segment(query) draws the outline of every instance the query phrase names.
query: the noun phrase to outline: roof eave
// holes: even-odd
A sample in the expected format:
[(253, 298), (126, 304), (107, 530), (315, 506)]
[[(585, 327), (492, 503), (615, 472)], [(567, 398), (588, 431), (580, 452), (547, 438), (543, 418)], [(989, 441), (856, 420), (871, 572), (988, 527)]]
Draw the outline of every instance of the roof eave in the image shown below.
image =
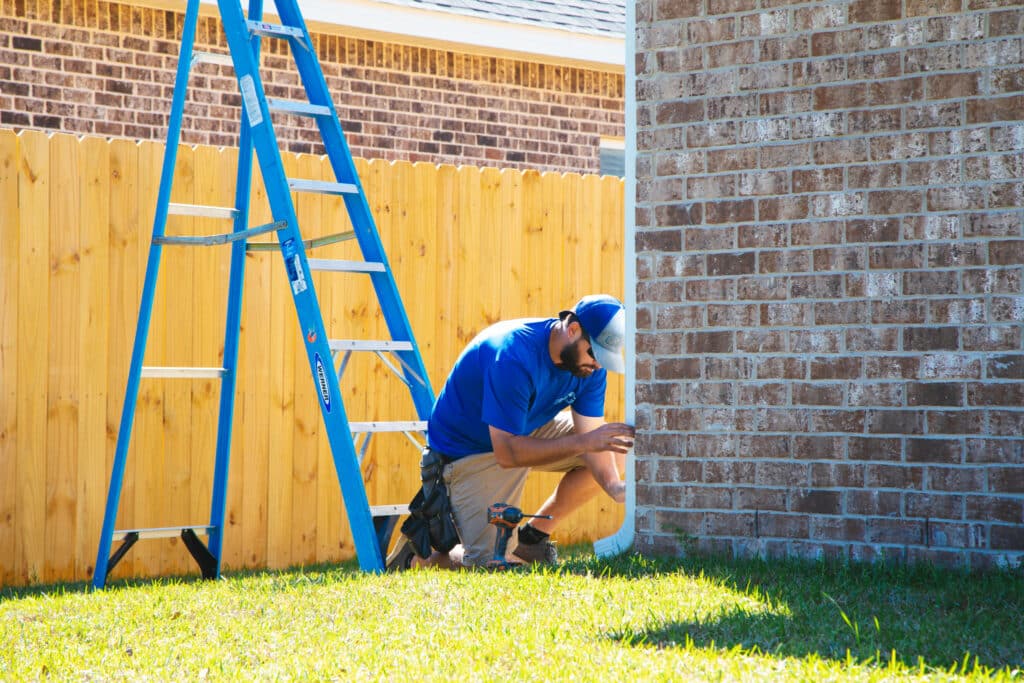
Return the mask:
[(347, 0), (344, 4), (334, 0), (299, 0), (307, 23), (316, 24), (325, 30), (335, 27), (346, 34), (435, 48), (454, 49), (474, 53), (575, 66), (624, 73), (625, 43), (623, 36), (579, 32), (561, 29), (378, 2), (374, 0)]

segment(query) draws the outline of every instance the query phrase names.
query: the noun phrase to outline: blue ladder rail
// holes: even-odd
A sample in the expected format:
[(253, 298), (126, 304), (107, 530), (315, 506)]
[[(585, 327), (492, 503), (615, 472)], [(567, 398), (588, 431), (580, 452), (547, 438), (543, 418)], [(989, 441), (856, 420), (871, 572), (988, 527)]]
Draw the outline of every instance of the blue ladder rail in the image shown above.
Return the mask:
[[(112, 568), (139, 538), (168, 536), (167, 529), (177, 530), (207, 578), (220, 576), (246, 250), (248, 236), (271, 231), (277, 234), (303, 338), (361, 570), (382, 572), (385, 549), (402, 506), (369, 506), (353, 430), (369, 438), (369, 431), (409, 431), (414, 424), (422, 431), (434, 401), (429, 379), (329, 92), (307, 28), (295, 0), (277, 0), (282, 25), (262, 22), (262, 0), (251, 0), (247, 18), (237, 0), (217, 0), (242, 100), (238, 171), (234, 208), (232, 233), (211, 238), (167, 237), (164, 233), (170, 208), (186, 213), (199, 209), (169, 203), (200, 0), (188, 0), (149, 258), (93, 582), (94, 587), (102, 589)], [(224, 366), (214, 370), (221, 383), (210, 524), (119, 532), (114, 529), (137, 400), (163, 245), (203, 245), (230, 244), (232, 249), (225, 328)], [(369, 274), (392, 341), (376, 343), (351, 342), (347, 350), (389, 351), (398, 358), (400, 367), (389, 366), (404, 376), (419, 423), (349, 423), (332, 354), (332, 341), (328, 338), (312, 279), (306, 248), (318, 241), (303, 241), (290, 192), (311, 191), (341, 194), (365, 263), (336, 262), (337, 268), (317, 263), (317, 269)], [(272, 109), (315, 119), (337, 182), (307, 181), (286, 178), (271, 117)], [(267, 100), (259, 69), (261, 36), (289, 42), (309, 103)], [(274, 222), (266, 226), (247, 227), (254, 151), (258, 160)], [(112, 557), (110, 551), (115, 535), (123, 541)], [(164, 369), (156, 375), (167, 376), (189, 369)], [(208, 546), (197, 538), (197, 530), (208, 535)], [(322, 245), (350, 235), (319, 240)], [(225, 63), (223, 54), (208, 60)]]

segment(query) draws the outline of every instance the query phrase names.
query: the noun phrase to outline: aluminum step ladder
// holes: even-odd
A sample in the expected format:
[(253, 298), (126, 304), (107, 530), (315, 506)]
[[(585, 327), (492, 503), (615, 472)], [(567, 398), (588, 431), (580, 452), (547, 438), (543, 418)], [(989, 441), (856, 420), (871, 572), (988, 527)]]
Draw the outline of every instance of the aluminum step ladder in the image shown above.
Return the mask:
[[(180, 536), (207, 579), (220, 575), (246, 252), (269, 246), (247, 241), (254, 236), (274, 232), (284, 261), (310, 367), (361, 570), (382, 572), (386, 550), (403, 505), (369, 506), (360, 465), (373, 433), (402, 432), (418, 446), (414, 433), (423, 433), (435, 397), (308, 32), (295, 0), (276, 0), (280, 24), (264, 23), (262, 0), (250, 0), (247, 16), (238, 0), (217, 0), (230, 54), (199, 53), (193, 47), (201, 0), (188, 0), (149, 255), (103, 524), (92, 585), (102, 589), (111, 570), (138, 539)], [(141, 378), (214, 378), (220, 381), (219, 415), (210, 519), (208, 523), (146, 529), (115, 530), (115, 525)], [(223, 367), (143, 367), (143, 362), (163, 247), (215, 247), (221, 244), (231, 249)], [(237, 180), (234, 207), (213, 207), (170, 203), (170, 198), (190, 70), (205, 61), (234, 67), (242, 102)], [(370, 277), (391, 339), (378, 341), (329, 339), (311, 278), (312, 270)], [(352, 352), (374, 353), (402, 379), (412, 399), (417, 418), (398, 422), (349, 422), (338, 383)], [(286, 178), (271, 116), (276, 112), (310, 118), (317, 126), (335, 177), (335, 182)], [(314, 240), (303, 240), (290, 192), (316, 192), (342, 196), (353, 231)], [(262, 39), (287, 41), (308, 100), (287, 101), (267, 98), (259, 71), (260, 43)], [(169, 215), (199, 216), (232, 222), (232, 232), (211, 236), (169, 236), (164, 232)], [(254, 149), (257, 156), (273, 221), (250, 228), (247, 221)], [(357, 240), (363, 261), (350, 261), (307, 258), (307, 249), (347, 239)], [(113, 541), (122, 543), (111, 556)]]

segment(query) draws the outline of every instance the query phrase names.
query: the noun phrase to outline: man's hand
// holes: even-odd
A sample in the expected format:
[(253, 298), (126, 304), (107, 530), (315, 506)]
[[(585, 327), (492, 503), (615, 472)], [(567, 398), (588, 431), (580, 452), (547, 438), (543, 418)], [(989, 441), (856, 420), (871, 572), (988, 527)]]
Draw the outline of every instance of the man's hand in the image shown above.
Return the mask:
[(622, 423), (607, 423), (583, 434), (583, 451), (587, 453), (598, 453), (603, 452), (626, 453), (632, 448), (635, 435), (635, 427)]

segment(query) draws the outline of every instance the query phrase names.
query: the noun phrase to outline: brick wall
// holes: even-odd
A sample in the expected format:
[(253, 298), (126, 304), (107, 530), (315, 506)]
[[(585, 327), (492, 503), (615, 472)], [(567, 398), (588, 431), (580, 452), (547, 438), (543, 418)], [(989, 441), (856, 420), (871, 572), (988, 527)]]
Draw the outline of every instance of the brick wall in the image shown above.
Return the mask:
[(641, 550), (678, 552), (692, 545), (730, 553), (873, 559), (881, 557), (981, 566), (1019, 563), (1024, 556), (1024, 300), (1024, 8), (1015, 0), (639, 0), (636, 4), (638, 97), (637, 300), (638, 541)]
[[(600, 136), (623, 136), (623, 75), (370, 41), (336, 35), (315, 34), (314, 41), (354, 155), (367, 157), (596, 173)], [(0, 0), (0, 126), (18, 129), (31, 128), (143, 139), (164, 139), (184, 13), (94, 0)], [(237, 145), (238, 94), (231, 68), (204, 64), (193, 73), (183, 141), (195, 144)], [(271, 97), (305, 99), (292, 60), (281, 41), (266, 40), (263, 76)], [(283, 117), (277, 130), (284, 147), (293, 152), (320, 151), (315, 134), (300, 119)], [(226, 52), (225, 42), (217, 20), (201, 16), (196, 49)]]

